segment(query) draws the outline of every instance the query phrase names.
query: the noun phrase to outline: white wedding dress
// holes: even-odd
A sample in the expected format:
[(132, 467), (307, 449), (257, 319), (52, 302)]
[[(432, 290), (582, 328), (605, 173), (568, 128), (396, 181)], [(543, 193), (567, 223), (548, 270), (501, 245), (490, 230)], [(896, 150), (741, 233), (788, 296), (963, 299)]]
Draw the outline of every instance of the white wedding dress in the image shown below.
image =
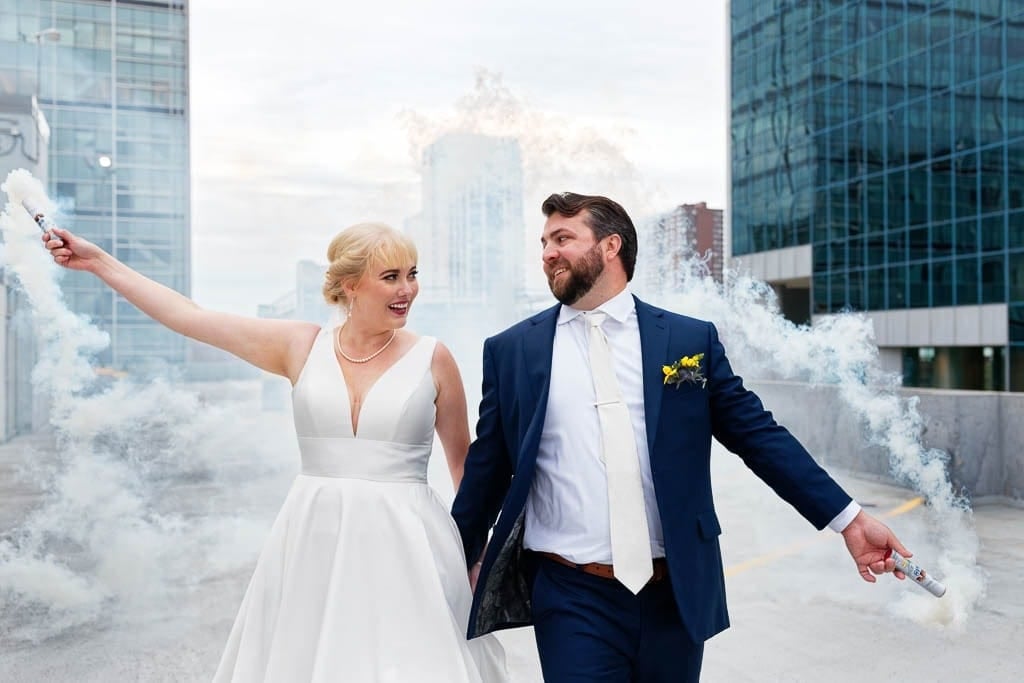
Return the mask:
[(348, 392), (333, 346), (329, 329), (320, 332), (291, 395), (303, 467), (271, 529), (232, 629), (214, 681), (285, 683), (324, 682), (364, 683), (387, 682), (489, 683), (506, 680), (503, 649), (494, 636), (465, 640), (471, 595), (459, 532), (446, 507), (427, 482), (427, 464), (433, 444), (436, 390), (430, 367), (436, 341), (424, 337), (380, 377), (366, 395), (358, 420), (358, 436), (353, 432)]

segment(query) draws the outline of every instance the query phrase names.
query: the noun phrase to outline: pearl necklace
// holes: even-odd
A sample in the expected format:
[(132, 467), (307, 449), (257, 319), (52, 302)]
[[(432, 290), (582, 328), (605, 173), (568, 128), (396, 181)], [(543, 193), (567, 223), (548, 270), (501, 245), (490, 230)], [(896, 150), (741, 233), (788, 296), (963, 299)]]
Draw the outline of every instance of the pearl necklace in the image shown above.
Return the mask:
[(340, 335), (344, 326), (343, 324), (335, 335), (335, 349), (345, 359), (353, 363), (365, 363), (373, 359), (382, 353), (386, 349), (387, 349), (394, 340), (396, 336), (397, 330), (393, 330), (390, 338), (374, 353), (364, 358), (354, 358), (345, 353), (341, 346)]

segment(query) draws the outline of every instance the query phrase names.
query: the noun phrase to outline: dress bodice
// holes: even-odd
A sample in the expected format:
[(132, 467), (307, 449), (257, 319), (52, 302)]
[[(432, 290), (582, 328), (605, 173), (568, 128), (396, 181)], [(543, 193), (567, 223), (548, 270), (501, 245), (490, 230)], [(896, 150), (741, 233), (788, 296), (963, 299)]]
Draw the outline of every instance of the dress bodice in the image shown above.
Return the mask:
[(436, 340), (430, 337), (423, 337), (380, 376), (366, 393), (358, 417), (358, 435), (353, 429), (348, 388), (333, 348), (332, 330), (324, 329), (318, 335), (292, 392), (294, 419), (301, 453), (303, 474), (384, 481), (405, 481), (426, 482), (427, 462), (432, 448), (436, 413), (435, 403), (436, 389), (431, 371), (431, 363)]

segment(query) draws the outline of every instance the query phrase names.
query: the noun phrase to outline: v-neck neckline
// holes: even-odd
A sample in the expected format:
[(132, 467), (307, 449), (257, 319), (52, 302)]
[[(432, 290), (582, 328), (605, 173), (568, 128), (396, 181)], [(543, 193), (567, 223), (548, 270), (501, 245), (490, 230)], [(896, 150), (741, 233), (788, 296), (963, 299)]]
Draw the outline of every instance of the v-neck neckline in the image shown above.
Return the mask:
[(408, 357), (426, 337), (421, 337), (389, 366), (380, 373), (368, 386), (358, 412), (354, 413), (352, 402), (352, 394), (345, 375), (343, 366), (338, 359), (334, 341), (338, 328), (334, 328), (331, 333), (331, 339), (330, 350), (344, 389), (349, 418), (349, 425), (352, 438), (358, 438), (358, 429), (362, 413), (371, 395), (383, 378)]

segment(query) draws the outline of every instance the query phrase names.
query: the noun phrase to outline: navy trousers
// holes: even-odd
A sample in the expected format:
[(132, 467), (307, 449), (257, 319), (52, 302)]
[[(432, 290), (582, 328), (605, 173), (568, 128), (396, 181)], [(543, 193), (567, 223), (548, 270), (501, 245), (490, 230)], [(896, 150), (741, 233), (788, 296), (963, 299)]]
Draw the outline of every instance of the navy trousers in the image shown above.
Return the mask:
[(532, 608), (536, 639), (545, 683), (687, 683), (699, 681), (703, 652), (703, 643), (696, 644), (691, 641), (680, 620), (669, 578), (648, 585), (636, 596), (615, 580), (591, 575), (536, 555), (536, 559), (532, 598)]

